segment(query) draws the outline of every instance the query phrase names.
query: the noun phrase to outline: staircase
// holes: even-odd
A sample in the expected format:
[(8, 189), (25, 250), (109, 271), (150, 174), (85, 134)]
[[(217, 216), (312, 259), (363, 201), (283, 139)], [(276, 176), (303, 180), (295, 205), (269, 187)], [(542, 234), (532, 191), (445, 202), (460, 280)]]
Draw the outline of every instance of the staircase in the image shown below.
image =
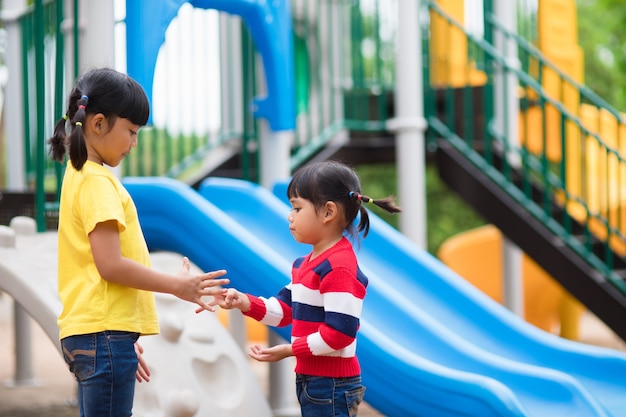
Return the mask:
[[(425, 109), (429, 127), (428, 138), (436, 147), (437, 167), (444, 182), (505, 235), (622, 338), (626, 341), (626, 261), (626, 164), (622, 142), (626, 142), (626, 132), (621, 115), (578, 81), (580, 74), (568, 74), (555, 64), (559, 56), (548, 57), (526, 41), (499, 26), (486, 1), (484, 37), (477, 38), (466, 32), (462, 25), (432, 1), (429, 6), (432, 21), (439, 21), (440, 32), (431, 32), (433, 38), (447, 31), (456, 35), (443, 35), (449, 39), (462, 33), (465, 40), (465, 82), (437, 84), (442, 64), (432, 59), (438, 54), (431, 52), (431, 65), (426, 71), (425, 84), (432, 87), (425, 95)], [(519, 81), (519, 144), (511, 140), (496, 119), (497, 115), (507, 114), (507, 109), (495, 109), (496, 82), (498, 78), (512, 75)], [(519, 51), (521, 68), (512, 65), (493, 45), (492, 39), (498, 36), (515, 42)], [(566, 62), (581, 66), (581, 61), (571, 61), (576, 54), (560, 52)], [(554, 1), (552, 7), (564, 7), (565, 1)], [(433, 41), (424, 43), (425, 48), (437, 47)], [(476, 77), (476, 71), (483, 71), (483, 77)], [(446, 70), (453, 72), (451, 64)]]

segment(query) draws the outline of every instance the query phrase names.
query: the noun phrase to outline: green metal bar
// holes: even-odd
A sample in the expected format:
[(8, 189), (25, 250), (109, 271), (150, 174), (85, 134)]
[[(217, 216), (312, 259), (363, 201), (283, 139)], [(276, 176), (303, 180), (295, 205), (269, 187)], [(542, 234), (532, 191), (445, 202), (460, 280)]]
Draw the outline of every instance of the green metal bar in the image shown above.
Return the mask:
[[(334, 18), (339, 18), (331, 11), (335, 3), (327, 3), (327, 8), (326, 21), (328, 22), (329, 34), (329, 39), (341, 39), (340, 34), (335, 33)], [(335, 83), (331, 81), (330, 86), (330, 90), (328, 94), (330, 103), (329, 102), (330, 117), (329, 124), (335, 121), (333, 115), (336, 115), (335, 106)], [(335, 63), (333, 51), (329, 49), (328, 54), (329, 72), (330, 80), (340, 79), (334, 71), (335, 69)]]
[[(424, 90), (424, 113), (427, 121), (437, 117), (435, 108), (436, 108), (435, 102), (436, 98), (435, 91), (431, 84), (430, 77), (431, 64), (430, 55), (430, 44), (428, 34), (431, 28), (426, 24), (422, 23), (420, 30), (422, 42), (423, 62), (423, 70), (422, 74)], [(426, 142), (429, 148), (436, 148), (436, 139), (435, 130), (433, 130), (429, 123), (426, 132)]]
[(380, 7), (380, 2), (376, 1), (375, 6), (373, 28), (373, 36), (375, 41), (375, 45), (374, 76), (373, 74), (376, 96), (377, 110), (375, 120), (387, 120), (390, 116), (387, 112), (387, 98), (386, 91), (383, 80), (382, 60), (382, 50), (383, 48), (381, 36)]
[[(253, 96), (254, 60), (254, 52), (252, 51), (251, 38), (246, 28), (242, 24), (241, 29), (242, 51), (242, 56), (243, 72), (244, 76), (242, 89), (244, 106), (247, 106)], [(249, 112), (244, 112), (243, 117), (243, 132), (241, 158), (242, 174), (243, 179), (249, 180), (251, 176), (251, 156), (249, 150), (249, 145), (254, 122)]]
[(34, 170), (31, 155), (31, 130), (30, 117), (32, 113), (30, 110), (30, 75), (28, 70), (31, 66), (28, 59), (30, 50), (33, 44), (32, 36), (33, 32), (33, 17), (31, 13), (21, 19), (21, 31), (23, 35), (22, 44), (22, 67), (24, 71), (22, 79), (23, 97), (23, 112), (24, 118), (23, 122), (24, 134), (24, 160), (27, 177), (27, 182), (31, 181), (30, 177), (34, 174)]
[(42, 232), (46, 230), (45, 216), (45, 194), (44, 185), (45, 149), (44, 145), (45, 119), (45, 84), (44, 41), (44, 19), (43, 0), (35, 0), (34, 5), (34, 22), (35, 44), (35, 65), (37, 98), (36, 107), (36, 154), (37, 166), (36, 171), (35, 204), (35, 216), (38, 232)]
[[(492, 143), (493, 139), (492, 135), (493, 131), (492, 126), (495, 120), (494, 101), (494, 91), (492, 70), (495, 64), (493, 55), (487, 53), (485, 57), (485, 72), (487, 76), (487, 82), (484, 87), (485, 95), (484, 94), (485, 111), (485, 123), (487, 127), (485, 134), (484, 149), (486, 160), (493, 162)], [(484, 38), (486, 44), (493, 45), (494, 41), (494, 28), (486, 18), (489, 15), (493, 12), (493, 0), (483, 0)]]
[[(63, 0), (56, 0), (56, 13), (55, 32), (56, 46), (55, 69), (55, 100), (54, 104), (55, 108), (54, 112), (55, 118), (60, 118), (63, 114), (63, 94), (60, 93), (64, 91), (64, 70), (65, 66), (64, 61), (64, 54), (65, 44), (61, 27), (64, 15)], [(62, 164), (55, 164), (56, 178), (56, 200), (59, 201), (63, 173)]]
[(374, 5), (375, 9), (373, 17), (373, 22), (372, 35), (374, 39), (375, 51), (374, 56), (377, 58), (374, 60), (373, 71), (372, 76), (374, 84), (380, 83), (382, 76), (381, 61), (380, 57), (382, 46), (380, 34), (380, 8), (378, 0)]
[[(305, 139), (298, 142), (292, 152), (297, 153), (299, 148), (303, 142), (307, 142), (314, 136), (313, 132), (314, 132), (313, 122), (310, 111), (309, 113), (305, 118)], [(305, 36), (311, 34), (311, 27), (309, 23), (310, 19), (309, 8), (309, 2), (304, 3), (304, 11), (303, 15), (304, 25), (304, 32)], [(318, 111), (318, 113), (321, 117), (323, 113), (323, 107), (321, 104), (322, 98), (320, 94), (320, 84), (318, 79), (314, 84), (318, 89), (318, 93), (316, 96)], [(318, 59), (316, 61), (316, 69), (318, 74), (321, 73), (321, 45), (317, 42)], [(320, 25), (317, 25), (316, 39), (321, 39), (320, 29)], [(316, 130), (320, 127), (316, 125)], [(319, 6), (319, 2), (315, 3), (320, 7)]]

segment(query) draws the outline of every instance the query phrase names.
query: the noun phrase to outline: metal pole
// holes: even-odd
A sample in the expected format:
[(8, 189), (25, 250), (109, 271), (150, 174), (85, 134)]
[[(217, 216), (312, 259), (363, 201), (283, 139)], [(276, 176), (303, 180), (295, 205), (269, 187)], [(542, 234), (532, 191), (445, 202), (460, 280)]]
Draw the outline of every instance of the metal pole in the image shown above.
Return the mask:
[(396, 117), (388, 121), (388, 128), (396, 133), (396, 155), (398, 175), (398, 192), (403, 211), (399, 220), (401, 232), (422, 248), (427, 248), (425, 173), (425, 142), (424, 135), (427, 125), (424, 116), (423, 101), (422, 66), (419, 11), (421, 6), (421, 0), (398, 0), (398, 23), (396, 57), (396, 90), (395, 95)]
[(3, 3), (2, 18), (7, 34), (7, 42), (6, 61), (9, 77), (5, 92), (5, 103), (12, 103), (8, 106), (4, 105), (5, 119), (5, 136), (7, 175), (7, 189), (11, 190), (22, 191), (26, 190), (24, 147), (25, 141), (23, 123), (24, 119), (23, 110), (22, 74), (23, 74), (21, 54), (21, 32), (19, 20), (26, 10), (26, 0), (5, 0)]
[[(505, 149), (517, 148), (519, 144), (518, 120), (519, 108), (517, 93), (518, 80), (514, 72), (501, 66), (496, 69), (495, 76), (495, 120), (498, 132), (508, 143)], [(502, 240), (503, 280), (503, 304), (514, 313), (522, 317), (524, 316), (524, 289), (522, 271), (522, 251), (512, 242), (504, 236)], [(494, 42), (497, 50), (505, 55), (505, 60), (514, 68), (520, 68), (517, 47), (514, 39), (508, 38), (500, 31), (495, 31), (494, 36)], [(497, 18), (509, 32), (516, 33), (517, 29), (516, 22), (516, 8), (510, 6), (501, 1), (494, 1), (494, 12)], [(515, 167), (520, 165), (516, 152), (512, 151), (506, 155), (508, 163)]]
[(93, 1), (83, 0), (80, 4), (80, 9), (81, 21), (85, 20), (84, 30), (81, 35), (80, 40), (79, 68), (81, 73), (92, 68), (104, 66), (113, 68), (115, 65), (115, 36), (114, 29), (115, 25), (114, 8), (114, 4), (113, 0), (105, 0)]
[[(100, 67), (106, 67), (115, 68), (115, 25), (114, 4), (113, 0), (104, 0), (94, 1), (82, 0), (79, 12), (81, 16), (81, 21), (85, 21), (85, 29), (80, 38), (79, 68), (81, 73), (93, 68)], [(116, 176), (121, 177), (122, 173), (121, 164), (116, 167), (111, 167), (111, 169)]]

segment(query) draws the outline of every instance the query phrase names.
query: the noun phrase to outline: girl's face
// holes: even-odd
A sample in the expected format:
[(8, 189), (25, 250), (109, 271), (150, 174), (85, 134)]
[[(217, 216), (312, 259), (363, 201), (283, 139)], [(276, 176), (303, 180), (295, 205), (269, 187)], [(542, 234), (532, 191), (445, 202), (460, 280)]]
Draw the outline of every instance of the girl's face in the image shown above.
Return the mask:
[(137, 136), (140, 126), (132, 123), (127, 119), (121, 118), (115, 118), (113, 124), (109, 126), (109, 119), (103, 118), (95, 120), (92, 125), (95, 133), (94, 140), (87, 144), (89, 152), (89, 159), (99, 163), (103, 163), (109, 166), (114, 167), (118, 166), (125, 157), (130, 154), (132, 148), (137, 147)]
[(318, 212), (310, 201), (299, 197), (290, 198), (292, 209), (288, 217), (290, 231), (296, 241), (307, 244), (315, 244), (321, 240), (321, 233), (323, 222), (323, 215)]

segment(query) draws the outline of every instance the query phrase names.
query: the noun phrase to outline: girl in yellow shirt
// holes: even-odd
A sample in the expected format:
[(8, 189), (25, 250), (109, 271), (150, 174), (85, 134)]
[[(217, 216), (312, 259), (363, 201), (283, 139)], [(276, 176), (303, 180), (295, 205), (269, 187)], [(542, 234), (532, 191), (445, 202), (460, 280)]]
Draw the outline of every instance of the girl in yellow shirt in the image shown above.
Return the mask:
[(78, 79), (69, 96), (67, 113), (57, 124), (50, 141), (52, 158), (63, 163), (66, 152), (69, 157), (64, 176), (60, 200), (58, 236), (58, 289), (63, 308), (58, 320), (64, 357), (78, 382), (78, 403), (81, 417), (131, 417), (135, 382), (149, 379), (149, 371), (135, 349), (142, 349), (135, 344), (140, 335), (158, 334), (159, 330), (153, 292), (170, 293), (180, 298), (197, 304), (203, 309), (214, 311), (213, 306), (200, 297), (224, 294), (220, 286), (228, 283), (229, 279), (215, 279), (225, 275), (226, 271), (220, 270), (198, 275), (190, 275), (188, 259), (184, 258), (182, 270), (176, 275), (165, 274), (151, 269), (149, 253), (132, 199), (120, 182), (104, 165), (116, 167), (137, 144), (137, 131), (148, 122), (149, 104), (142, 87), (128, 75), (106, 68), (90, 70)]

